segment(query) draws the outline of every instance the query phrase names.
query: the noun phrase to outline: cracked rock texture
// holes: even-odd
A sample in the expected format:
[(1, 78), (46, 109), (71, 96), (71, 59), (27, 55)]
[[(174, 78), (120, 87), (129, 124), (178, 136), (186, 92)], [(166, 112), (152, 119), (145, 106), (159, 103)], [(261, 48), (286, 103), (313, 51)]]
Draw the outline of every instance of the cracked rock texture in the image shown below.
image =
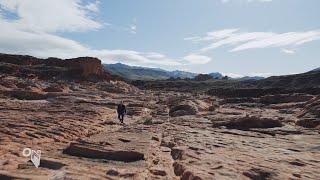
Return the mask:
[[(190, 93), (159, 90), (141, 90), (122, 81), (103, 81), (95, 82), (87, 81), (51, 80), (17, 76), (10, 74), (2, 74), (0, 84), (0, 179), (181, 179), (185, 180), (220, 179), (320, 179), (320, 158), (319, 109), (320, 99), (318, 95), (302, 94), (283, 94), (250, 98), (219, 98), (214, 96), (200, 95)], [(22, 155), (23, 149), (28, 147), (35, 150), (41, 150), (41, 163), (39, 168), (35, 168), (28, 158)], [(117, 120), (116, 107), (120, 100), (128, 106), (128, 112), (123, 125)]]

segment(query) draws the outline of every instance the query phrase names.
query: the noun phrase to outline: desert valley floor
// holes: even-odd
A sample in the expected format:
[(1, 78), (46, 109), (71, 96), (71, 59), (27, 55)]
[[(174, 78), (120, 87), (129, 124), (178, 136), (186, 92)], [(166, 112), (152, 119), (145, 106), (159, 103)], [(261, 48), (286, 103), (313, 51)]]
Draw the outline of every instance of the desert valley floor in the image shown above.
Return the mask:
[[(313, 114), (319, 112), (319, 96), (303, 95), (293, 98), (289, 96), (268, 96), (248, 99), (234, 98), (222, 99), (205, 95), (164, 91), (141, 90), (122, 82), (78, 83), (50, 83), (46, 81), (34, 81), (8, 76), (1, 78), (0, 121), (0, 179), (164, 179), (320, 179), (320, 139), (319, 129), (301, 127), (296, 123), (302, 118), (307, 122)], [(21, 155), (25, 147), (42, 151), (40, 168), (35, 168), (28, 158)], [(128, 107), (128, 114), (123, 125), (118, 122), (115, 107), (122, 99)]]
[[(122, 79), (104, 70), (100, 60), (87, 57), (64, 60), (55, 58), (39, 59), (33, 57), (1, 54), (0, 59), (0, 179), (50, 179), (54, 180), (73, 179), (173, 179), (191, 180), (212, 179), (320, 179), (320, 83), (320, 71), (281, 77), (272, 77), (259, 81), (249, 81), (245, 84), (227, 80), (209, 81), (184, 80), (141, 82), (133, 83)], [(29, 157), (25, 157), (22, 152), (26, 148), (41, 151), (41, 160), (39, 169), (34, 166)], [(124, 124), (119, 123), (116, 112), (117, 103), (123, 100), (128, 110)], [(202, 87), (219, 86), (225, 89), (212, 89), (200, 91)]]

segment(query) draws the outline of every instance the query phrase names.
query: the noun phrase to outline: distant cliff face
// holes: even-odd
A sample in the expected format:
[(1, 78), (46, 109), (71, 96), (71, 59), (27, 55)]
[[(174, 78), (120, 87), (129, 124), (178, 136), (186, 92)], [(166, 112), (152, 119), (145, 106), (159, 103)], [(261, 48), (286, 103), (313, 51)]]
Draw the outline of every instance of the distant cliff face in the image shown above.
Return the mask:
[(1, 67), (0, 72), (8, 74), (14, 74), (18, 76), (26, 76), (32, 74), (42, 79), (58, 78), (59, 79), (72, 79), (85, 80), (94, 78), (95, 79), (106, 79), (104, 80), (115, 78), (113, 76), (103, 70), (100, 59), (89, 57), (83, 57), (71, 59), (66, 59), (66, 60), (55, 58), (41, 59), (30, 56), (0, 54), (0, 65)]
[(101, 64), (101, 62), (100, 60), (96, 58), (86, 57), (82, 57), (78, 58), (66, 60), (65, 59), (66, 66), (70, 69), (74, 69), (79, 71), (81, 75), (81, 77), (83, 77), (87, 78), (93, 75), (99, 76), (102, 77), (106, 74), (105, 73)]

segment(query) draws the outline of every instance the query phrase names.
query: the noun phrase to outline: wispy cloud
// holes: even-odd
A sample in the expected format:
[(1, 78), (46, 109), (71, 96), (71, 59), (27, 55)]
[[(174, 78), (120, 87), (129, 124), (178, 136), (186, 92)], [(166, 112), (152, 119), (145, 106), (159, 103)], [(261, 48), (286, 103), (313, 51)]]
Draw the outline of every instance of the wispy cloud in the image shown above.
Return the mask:
[(134, 18), (131, 20), (133, 21), (128, 24), (124, 25), (120, 25), (116, 23), (108, 23), (109, 28), (114, 30), (119, 31), (125, 32), (135, 35), (133, 34), (137, 34), (138, 30), (137, 20), (138, 19)]
[(136, 34), (137, 32), (137, 20), (138, 19), (134, 18), (132, 23), (129, 28), (129, 32), (133, 34)]
[(295, 54), (297, 52), (295, 50), (285, 49), (281, 49), (281, 51), (287, 54)]
[(130, 25), (130, 33), (134, 34), (138, 33), (136, 32), (137, 30), (137, 26), (135, 25)]
[(94, 1), (96, 2), (92, 2), (90, 3), (85, 6), (87, 10), (88, 9), (90, 11), (94, 12), (98, 12), (99, 10), (99, 6), (101, 2), (99, 1)]
[(211, 61), (211, 58), (206, 56), (194, 54), (190, 54), (186, 56), (183, 59), (187, 61), (188, 63), (193, 64), (206, 64)]
[(208, 45), (202, 48), (199, 52), (205, 52), (224, 46), (228, 46), (232, 47), (231, 52), (243, 51), (243, 50), (263, 48), (282, 48), (284, 49), (288, 47), (294, 47), (299, 46), (312, 41), (320, 40), (320, 30), (307, 31), (303, 32), (288, 32), (284, 33), (264, 32), (240, 32), (239, 29), (226, 29), (222, 30), (209, 32), (205, 36), (201, 37), (200, 36), (196, 36), (189, 38), (184, 39), (194, 42), (213, 42)]
[(144, 66), (153, 65), (166, 65), (177, 66), (182, 65), (183, 61), (176, 59), (172, 59), (168, 57), (165, 55), (153, 52), (143, 53), (145, 52), (140, 52), (129, 50), (101, 50), (97, 51), (92, 51), (88, 52), (93, 54), (91, 55), (94, 56), (98, 57), (102, 59), (108, 59), (107, 63), (122, 62), (132, 65), (146, 65)]

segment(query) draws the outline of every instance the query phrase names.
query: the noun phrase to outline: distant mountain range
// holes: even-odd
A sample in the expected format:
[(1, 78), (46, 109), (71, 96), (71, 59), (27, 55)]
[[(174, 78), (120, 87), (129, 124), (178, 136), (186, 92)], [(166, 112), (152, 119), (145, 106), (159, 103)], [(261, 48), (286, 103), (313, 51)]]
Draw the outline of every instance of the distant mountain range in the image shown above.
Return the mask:
[(193, 78), (198, 74), (189, 72), (181, 71), (167, 71), (162, 69), (156, 68), (151, 68), (135, 66), (131, 66), (120, 63), (115, 63), (117, 64), (104, 64), (104, 69), (112, 74), (120, 76), (126, 79), (135, 80), (162, 80), (172, 78)]
[(320, 72), (320, 68), (317, 68), (311, 71), (309, 72)]
[[(158, 68), (151, 68), (135, 66), (130, 66), (125, 64), (119, 63), (115, 63), (117, 64), (104, 64), (104, 69), (112, 74), (120, 76), (126, 79), (133, 80), (163, 80), (171, 78), (179, 78), (184, 79), (188, 78), (192, 79), (199, 74), (183, 71), (168, 71)], [(264, 77), (255, 76), (253, 77), (246, 76), (241, 78), (237, 78), (237, 79), (242, 80), (257, 80), (264, 79)], [(220, 79), (224, 77), (221, 73), (217, 72), (216, 72), (208, 74), (211, 76), (215, 79)]]

